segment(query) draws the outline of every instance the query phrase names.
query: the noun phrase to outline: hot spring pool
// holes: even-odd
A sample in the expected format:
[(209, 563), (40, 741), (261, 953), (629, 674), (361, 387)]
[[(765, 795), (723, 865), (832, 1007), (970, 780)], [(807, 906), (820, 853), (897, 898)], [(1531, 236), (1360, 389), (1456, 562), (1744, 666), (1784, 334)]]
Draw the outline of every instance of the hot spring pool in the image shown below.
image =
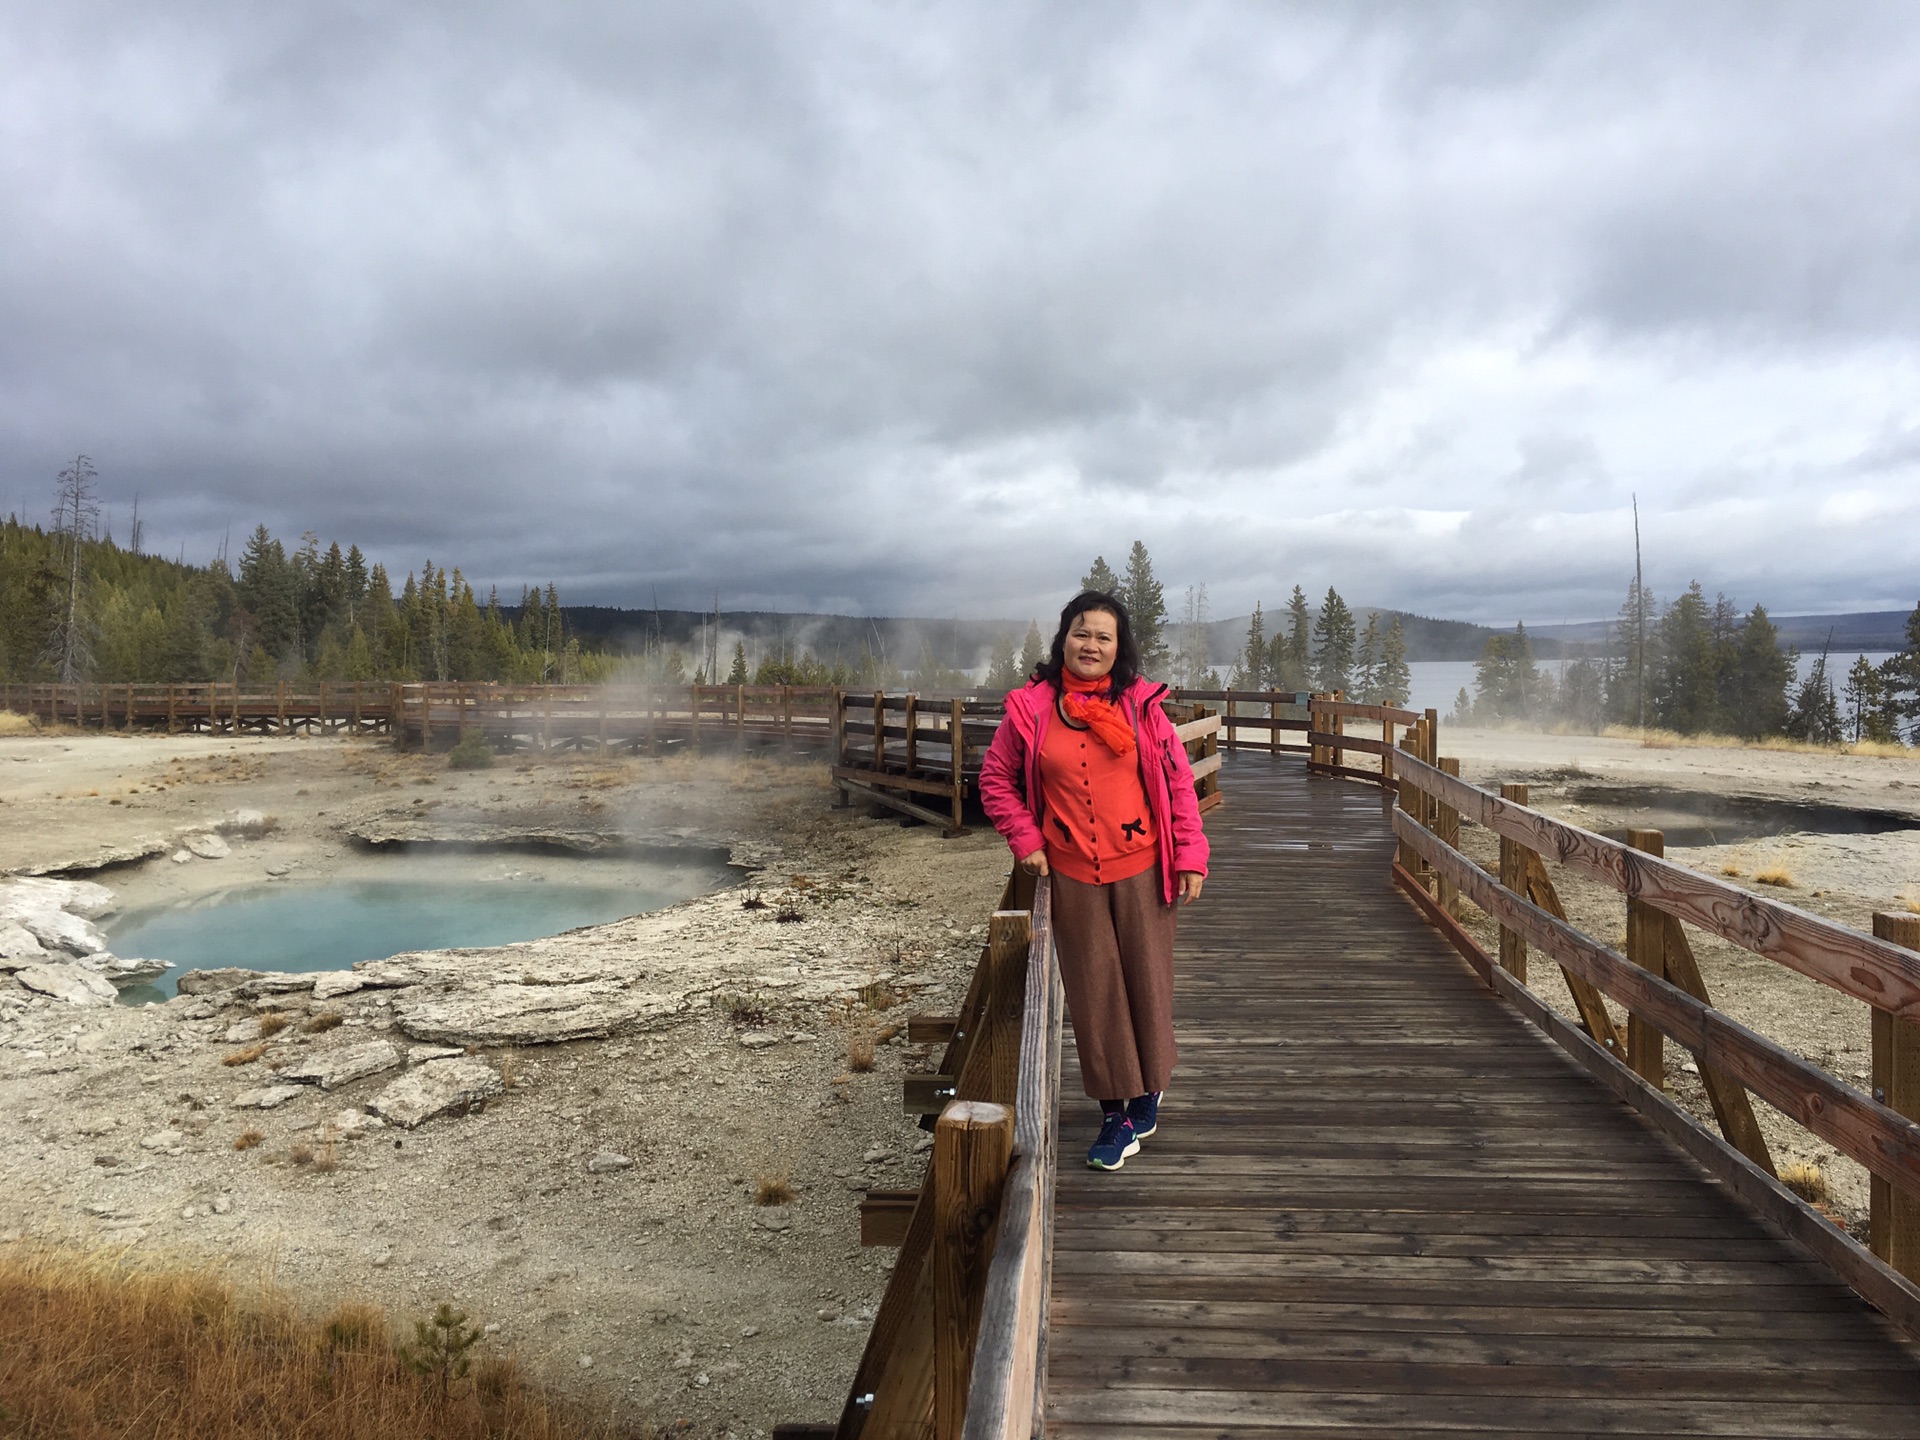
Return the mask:
[(435, 873), (303, 884), (286, 881), (228, 891), (215, 896), (128, 912), (105, 926), (114, 954), (170, 960), (176, 968), (152, 984), (122, 988), (121, 1004), (142, 1005), (171, 999), (183, 971), (232, 966), (276, 973), (347, 969), (354, 963), (414, 950), (491, 946), (529, 940), (654, 910), (725, 886), (733, 874), (724, 865), (703, 859), (680, 864), (574, 860), (540, 867), (588, 872), (559, 882), (524, 878), (458, 879)]

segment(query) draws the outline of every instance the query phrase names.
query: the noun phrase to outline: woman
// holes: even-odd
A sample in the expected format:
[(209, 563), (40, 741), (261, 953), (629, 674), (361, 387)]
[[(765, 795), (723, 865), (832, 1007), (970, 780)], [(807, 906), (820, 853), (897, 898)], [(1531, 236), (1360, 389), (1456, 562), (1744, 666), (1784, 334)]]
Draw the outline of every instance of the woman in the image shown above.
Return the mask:
[(1186, 753), (1159, 703), (1167, 688), (1142, 679), (1126, 608), (1110, 595), (1088, 590), (1065, 607), (1049, 655), (1024, 687), (1006, 696), (1005, 716), (982, 763), (980, 790), (985, 810), (1025, 871), (1053, 877), (1052, 919), (1085, 1091), (1100, 1102), (1104, 1120), (1087, 1157), (1092, 1168), (1117, 1170), (1157, 1128), (1158, 1105), (1175, 1063), (1172, 996), (1176, 896), (1189, 904), (1201, 894), (1208, 856)]

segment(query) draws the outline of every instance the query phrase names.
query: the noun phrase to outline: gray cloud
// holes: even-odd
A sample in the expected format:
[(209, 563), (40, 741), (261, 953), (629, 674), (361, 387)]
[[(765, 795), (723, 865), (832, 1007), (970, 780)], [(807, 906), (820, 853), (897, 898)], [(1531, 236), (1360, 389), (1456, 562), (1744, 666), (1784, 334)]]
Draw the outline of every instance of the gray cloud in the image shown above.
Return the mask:
[(1367, 602), (1485, 618), (1576, 618), (1613, 609), (1632, 559), (1625, 500), (1639, 494), (1657, 585), (1672, 592), (1690, 577), (1781, 609), (1911, 604), (1920, 243), (1910, 156), (1920, 148), (1920, 22), (1906, 6), (1694, 5), (956, 5), (415, 6), (395, 15), (315, 5), (57, 6), (0, 18), (0, 500), (44, 510), (61, 458), (86, 449), (119, 506), (137, 490), (156, 546), (205, 555), (228, 526), (340, 536), (401, 567), (431, 556), (505, 590), (556, 576), (576, 600), (746, 605), (971, 615), (1044, 613), (1092, 556), (1146, 538), (1169, 585), (1207, 582), (1216, 615), (1331, 584)]

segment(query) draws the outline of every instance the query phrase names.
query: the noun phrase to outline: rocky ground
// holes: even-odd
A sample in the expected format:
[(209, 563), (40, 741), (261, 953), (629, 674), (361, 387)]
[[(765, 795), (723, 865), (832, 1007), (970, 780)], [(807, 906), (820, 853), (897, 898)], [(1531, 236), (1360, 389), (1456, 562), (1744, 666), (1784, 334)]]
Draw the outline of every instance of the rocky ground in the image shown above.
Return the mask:
[[(450, 1298), (540, 1372), (636, 1421), (744, 1436), (837, 1413), (893, 1255), (857, 1245), (860, 1190), (917, 1183), (926, 1141), (900, 1107), (899, 1075), (929, 1062), (896, 1031), (902, 1016), (956, 1005), (1008, 865), (990, 832), (954, 840), (831, 806), (819, 765), (676, 754), (663, 760), (522, 762), (462, 775), (371, 741), (66, 736), (0, 739), (0, 870), (88, 872), (81, 887), (0, 885), (0, 911), (57, 908), (78, 920), (160, 900), (377, 872), (388, 852), (355, 836), (424, 841), (443, 832), (483, 846), (447, 863), (489, 875), (503, 863), (485, 841), (673, 844), (732, 853), (739, 883), (652, 914), (519, 946), (404, 956), (318, 977), (202, 973), (163, 1006), (78, 1005), (28, 987), (18, 958), (0, 981), (0, 1239), (58, 1238), (273, 1276), (323, 1305), (364, 1295), (405, 1321)], [(567, 852), (547, 849), (533, 862), (560, 879)], [(86, 969), (59, 950), (38, 968)]]

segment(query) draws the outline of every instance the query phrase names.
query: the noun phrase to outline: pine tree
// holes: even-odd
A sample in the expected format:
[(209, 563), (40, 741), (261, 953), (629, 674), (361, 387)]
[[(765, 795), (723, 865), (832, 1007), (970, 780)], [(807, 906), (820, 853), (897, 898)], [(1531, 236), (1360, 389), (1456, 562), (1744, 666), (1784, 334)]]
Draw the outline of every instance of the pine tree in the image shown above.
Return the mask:
[(1037, 621), (1031, 621), (1022, 649), (1020, 660), (1022, 680), (1032, 677), (1040, 664), (1048, 659), (1048, 645), (1040, 630)]
[(1710, 626), (1711, 610), (1697, 581), (1661, 615), (1657, 629), (1658, 663), (1650, 667), (1648, 704), (1649, 718), (1658, 725), (1687, 735), (1709, 731), (1719, 709), (1720, 656), (1714, 645)]
[[(1900, 721), (1920, 722), (1920, 603), (1905, 621), (1906, 646), (1881, 665), (1879, 674), (1885, 697), (1883, 703), (1898, 736)], [(1915, 723), (1912, 732), (1913, 739), (1920, 742), (1920, 723)]]
[(83, 607), (84, 570), (83, 555), (93, 536), (99, 513), (94, 486), (98, 472), (84, 453), (58, 475), (58, 499), (54, 519), (54, 534), (62, 540), (65, 552), (65, 596), (49, 641), (49, 655), (58, 683), (71, 684), (84, 680), (92, 668), (92, 629)]
[(1187, 588), (1182, 622), (1179, 627), (1177, 653), (1173, 656), (1172, 672), (1175, 685), (1184, 688), (1212, 688), (1217, 680), (1210, 667), (1207, 637), (1208, 605), (1205, 585)]
[(1354, 656), (1355, 628), (1351, 611), (1335, 589), (1330, 586), (1322, 605), (1321, 612), (1313, 627), (1313, 688), (1322, 694), (1349, 689)]
[(1081, 590), (1102, 593), (1124, 601), (1122, 582), (1102, 556), (1097, 556), (1092, 566), (1080, 583)]
[(745, 685), (748, 680), (748, 665), (743, 642), (737, 640), (731, 666), (723, 683), (730, 685)]
[(1150, 558), (1143, 542), (1136, 540), (1130, 549), (1126, 573), (1119, 597), (1127, 608), (1143, 673), (1154, 674), (1164, 669), (1169, 659), (1168, 648), (1163, 637), (1167, 614), (1162, 586), (1154, 577)]
[(1011, 633), (1003, 632), (995, 636), (988, 671), (984, 684), (989, 693), (1003, 694), (1021, 686), (1022, 676)]
[(1313, 686), (1310, 648), (1312, 620), (1303, 589), (1296, 583), (1287, 606), (1288, 625), (1284, 635), (1276, 634), (1270, 646), (1271, 654), (1268, 672), (1269, 685), (1275, 690), (1297, 693), (1307, 691)]
[(1842, 737), (1842, 721), (1838, 702), (1827, 667), (1828, 653), (1823, 650), (1805, 680), (1796, 688), (1785, 726), (1786, 732), (1795, 738), (1822, 745), (1837, 745)]
[(1473, 701), (1465, 687), (1459, 687), (1453, 707), (1447, 718), (1449, 724), (1467, 725), (1475, 722)]
[[(1788, 693), (1796, 668), (1794, 655), (1780, 651), (1778, 635), (1763, 606), (1755, 605), (1720, 658), (1721, 729), (1749, 739), (1785, 733), (1791, 716)], [(1832, 699), (1823, 664), (1820, 683), (1827, 693), (1824, 701), (1809, 697), (1819, 714), (1809, 714), (1809, 723), (1817, 723), (1823, 732), (1829, 727), (1825, 707)], [(1837, 704), (1830, 725), (1837, 741)]]
[(1626, 600), (1621, 609), (1617, 630), (1621, 650), (1620, 665), (1612, 672), (1608, 700), (1609, 709), (1618, 723), (1642, 727), (1653, 717), (1653, 692), (1658, 664), (1657, 601), (1637, 578), (1630, 583)]
[(1873, 666), (1863, 654), (1858, 656), (1847, 674), (1844, 698), (1846, 729), (1851, 741), (1890, 741), (1896, 737), (1894, 718), (1888, 713), (1885, 688), (1879, 667)]
[(1363, 704), (1381, 704), (1380, 668), (1382, 639), (1379, 627), (1377, 611), (1370, 611), (1359, 642), (1352, 679), (1352, 698)]
[(1231, 688), (1238, 690), (1260, 691), (1267, 688), (1268, 668), (1268, 652), (1264, 629), (1264, 618), (1261, 604), (1257, 602), (1250, 617), (1245, 645), (1229, 683)]
[(1397, 707), (1405, 706), (1410, 695), (1411, 677), (1401, 619), (1397, 615), (1388, 630), (1383, 644), (1381, 661), (1378, 672), (1378, 687), (1381, 697), (1380, 703)]

